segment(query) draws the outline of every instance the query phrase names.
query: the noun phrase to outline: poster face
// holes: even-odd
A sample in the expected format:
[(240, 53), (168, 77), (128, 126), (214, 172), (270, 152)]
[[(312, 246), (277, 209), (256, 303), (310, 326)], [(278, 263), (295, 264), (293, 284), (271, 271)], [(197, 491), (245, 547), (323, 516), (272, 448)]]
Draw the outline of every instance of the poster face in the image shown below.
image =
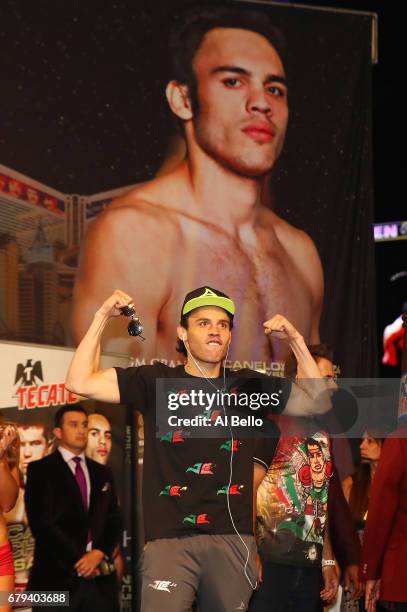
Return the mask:
[[(182, 3), (163, 3), (160, 11), (143, 1), (95, 10), (91, 2), (76, 12), (66, 6), (61, 12), (51, 5), (47, 14), (47, 38), (42, 30), (41, 13), (20, 7), (18, 13), (28, 28), (38, 28), (37, 42), (26, 40), (22, 50), (13, 41), (17, 31), (8, 32), (14, 73), (24, 88), (6, 93), (5, 144), (0, 146), (0, 191), (5, 231), (1, 243), (4, 293), (1, 298), (2, 335), (13, 339), (62, 344), (78, 343), (100, 303), (118, 287), (133, 297), (145, 329), (146, 342), (127, 337), (124, 320), (116, 320), (105, 337), (105, 348), (131, 355), (139, 363), (159, 359), (174, 363), (183, 358), (175, 351), (177, 322), (185, 293), (199, 286), (213, 287), (233, 296), (237, 309), (229, 361), (279, 373), (288, 348), (283, 342), (264, 337), (262, 323), (278, 312), (286, 316), (309, 342), (326, 341), (332, 344), (343, 375), (371, 375), (375, 361), (374, 285), (371, 227), (372, 213), (370, 143), (371, 16), (239, 2), (238, 21), (223, 21), (221, 4), (212, 2), (207, 12), (214, 25), (195, 55), (183, 28)], [(193, 63), (170, 62), (169, 30), (178, 30), (182, 58), (194, 57)]]

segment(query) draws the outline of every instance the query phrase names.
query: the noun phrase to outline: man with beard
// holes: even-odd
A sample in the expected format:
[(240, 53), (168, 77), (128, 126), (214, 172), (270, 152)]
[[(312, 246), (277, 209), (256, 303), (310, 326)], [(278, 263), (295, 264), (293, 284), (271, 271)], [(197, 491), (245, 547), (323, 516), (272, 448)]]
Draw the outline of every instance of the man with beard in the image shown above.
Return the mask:
[[(309, 237), (280, 218), (266, 206), (269, 176), (283, 148), (288, 118), (288, 87), (282, 59), (283, 45), (281, 36), (264, 13), (243, 7), (235, 9), (219, 7), (206, 12), (195, 8), (172, 35), (172, 73), (166, 89), (169, 106), (185, 138), (187, 156), (175, 169), (135, 188), (108, 207), (89, 229), (75, 288), (72, 333), (75, 344), (81, 340), (103, 298), (120, 286), (128, 294), (137, 296), (136, 307), (149, 331), (147, 341), (140, 345), (124, 335), (121, 320), (115, 321), (104, 340), (103, 349), (131, 353), (147, 360), (154, 358), (178, 360), (174, 347), (178, 305), (190, 286), (222, 286), (227, 293), (234, 295), (240, 315), (244, 321), (267, 320), (277, 313), (287, 316), (307, 342), (319, 342), (318, 328), (323, 291), (323, 274), (316, 248)], [(285, 360), (288, 346), (278, 338), (264, 337), (261, 328), (240, 327), (228, 357), (233, 361), (255, 360), (262, 363)], [(140, 292), (140, 287), (150, 286), (154, 278), (153, 290)]]

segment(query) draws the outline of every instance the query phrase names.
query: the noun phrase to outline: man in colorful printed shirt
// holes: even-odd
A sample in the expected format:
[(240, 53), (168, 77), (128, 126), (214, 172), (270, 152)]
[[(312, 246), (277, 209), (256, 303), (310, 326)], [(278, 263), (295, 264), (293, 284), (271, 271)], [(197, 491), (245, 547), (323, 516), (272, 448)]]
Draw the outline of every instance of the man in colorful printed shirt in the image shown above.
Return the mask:
[[(264, 323), (264, 331), (287, 341), (297, 358), (301, 372), (298, 386), (280, 378), (271, 378), (249, 370), (231, 372), (221, 365), (227, 357), (235, 309), (233, 301), (221, 292), (209, 287), (201, 287), (187, 294), (182, 307), (178, 337), (187, 354), (185, 365), (171, 368), (161, 363), (133, 368), (99, 370), (100, 339), (110, 318), (121, 315), (121, 308), (132, 305), (132, 297), (117, 290), (98, 310), (72, 361), (66, 383), (70, 390), (83, 396), (112, 403), (134, 404), (143, 414), (145, 438), (143, 493), (144, 523), (147, 543), (143, 557), (142, 610), (174, 612), (191, 610), (197, 601), (201, 612), (246, 609), (257, 579), (256, 546), (253, 534), (253, 511), (257, 488), (272, 460), (278, 435), (268, 439), (250, 437), (249, 428), (244, 436), (244, 427), (215, 427), (217, 420), (230, 416), (230, 410), (213, 402), (207, 413), (206, 425), (195, 436), (189, 423), (202, 417), (202, 406), (184, 402), (185, 396), (209, 390), (215, 397), (225, 397), (228, 380), (245, 379), (247, 384), (255, 379), (274, 391), (270, 396), (277, 397), (276, 406), (268, 406), (268, 413), (301, 415), (328, 410), (326, 386), (300, 334), (284, 317), (277, 315)], [(181, 419), (180, 415), (187, 417), (181, 426), (162, 428), (162, 422)], [(167, 405), (160, 405), (160, 384), (171, 391), (166, 397)], [(203, 436), (203, 429), (212, 434)]]
[[(356, 535), (340, 486), (337, 472), (333, 467), (331, 442), (323, 425), (315, 419), (297, 419), (294, 424), (292, 420), (279, 417), (281, 435), (272, 465), (258, 490), (257, 505), (257, 540), (263, 567), (263, 581), (251, 604), (250, 612), (283, 612), (301, 610), (317, 612), (323, 609), (322, 599), (330, 602), (335, 596), (338, 585), (332, 553), (337, 552), (343, 572), (345, 591), (353, 585), (354, 598), (360, 596), (360, 584), (358, 578), (358, 563), (360, 551)], [(333, 379), (333, 363), (324, 350), (326, 344), (309, 347), (321, 375), (325, 377), (332, 391), (337, 389)], [(328, 506), (331, 510), (334, 505), (334, 513), (330, 512), (329, 533), (327, 527)], [(295, 374), (291, 359), (286, 371)], [(336, 543), (332, 550), (330, 539), (331, 532)]]
[(302, 609), (312, 612), (321, 609), (320, 594), (322, 587), (321, 565), (323, 554), (325, 529), (327, 521), (327, 507), (330, 476), (332, 472), (329, 440), (324, 432), (316, 431), (312, 438), (288, 437), (281, 437), (272, 465), (258, 491), (258, 543), (263, 563), (263, 583), (253, 602), (252, 609), (257, 612), (272, 608), (277, 612), (286, 612), (293, 605), (293, 610)]

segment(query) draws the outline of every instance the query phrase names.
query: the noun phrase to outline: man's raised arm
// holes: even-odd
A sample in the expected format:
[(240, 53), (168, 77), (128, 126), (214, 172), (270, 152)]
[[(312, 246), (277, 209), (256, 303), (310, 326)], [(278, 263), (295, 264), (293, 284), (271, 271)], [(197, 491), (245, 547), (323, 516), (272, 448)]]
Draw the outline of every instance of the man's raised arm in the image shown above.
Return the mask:
[(331, 404), (328, 386), (308, 348), (302, 336), (298, 331), (284, 316), (278, 314), (264, 323), (265, 333), (272, 334), (278, 338), (286, 340), (289, 344), (297, 360), (297, 369), (296, 384), (293, 385), (284, 413), (294, 416), (303, 416), (324, 414), (331, 408)]
[(132, 304), (132, 297), (117, 289), (103, 304), (95, 314), (92, 323), (76, 350), (69, 369), (66, 380), (66, 387), (72, 392), (85, 397), (112, 403), (120, 403), (120, 396), (116, 372), (113, 368), (100, 370), (100, 347), (102, 334), (109, 320), (121, 314), (120, 308)]

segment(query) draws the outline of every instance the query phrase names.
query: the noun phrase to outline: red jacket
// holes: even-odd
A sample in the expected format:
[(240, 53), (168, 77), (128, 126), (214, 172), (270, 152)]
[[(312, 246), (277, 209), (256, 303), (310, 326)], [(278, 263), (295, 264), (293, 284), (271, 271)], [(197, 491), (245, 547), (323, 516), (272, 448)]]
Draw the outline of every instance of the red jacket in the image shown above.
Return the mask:
[(381, 586), (380, 597), (385, 600), (397, 602), (407, 602), (407, 445), (407, 426), (403, 425), (385, 441), (377, 470), (372, 485), (363, 545), (361, 572), (363, 580), (381, 578)]

